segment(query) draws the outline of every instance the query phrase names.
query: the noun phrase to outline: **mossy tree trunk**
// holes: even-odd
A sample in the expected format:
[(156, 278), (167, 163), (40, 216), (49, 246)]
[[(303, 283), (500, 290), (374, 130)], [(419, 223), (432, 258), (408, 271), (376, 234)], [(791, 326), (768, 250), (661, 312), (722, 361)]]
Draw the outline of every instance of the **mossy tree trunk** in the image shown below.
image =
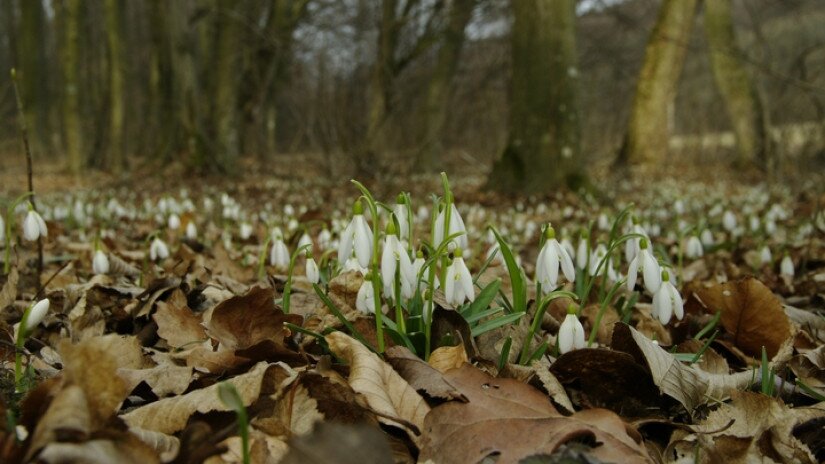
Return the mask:
[(622, 165), (648, 164), (666, 158), (669, 139), (668, 116), (668, 108), (674, 101), (678, 83), (687, 50), (697, 5), (697, 0), (664, 0), (660, 8), (659, 14), (647, 44), (643, 63), (638, 79), (628, 127), (618, 161)]
[(239, 154), (239, 131), (237, 97), (238, 93), (240, 70), (238, 64), (238, 34), (240, 27), (240, 19), (235, 9), (237, 4), (236, 0), (218, 0), (214, 28), (214, 80), (212, 84), (213, 102), (210, 120), (213, 158), (214, 163), (199, 168), (224, 172), (234, 171)]
[(49, 83), (49, 67), (47, 62), (46, 43), (46, 16), (42, 1), (20, 1), (20, 18), (21, 24), (19, 30), (20, 35), (17, 45), (19, 47), (17, 69), (20, 74), (21, 95), (24, 105), (31, 143), (34, 150), (41, 152), (49, 146), (49, 118), (48, 107), (51, 97), (51, 91)]
[(771, 171), (774, 164), (769, 136), (768, 118), (757, 86), (742, 60), (742, 52), (738, 49), (732, 14), (731, 0), (705, 0), (704, 25), (709, 47), (711, 64), (716, 84), (723, 98), (737, 140), (737, 165), (742, 166), (755, 165), (762, 170)]
[(117, 173), (123, 169), (125, 161), (124, 150), (124, 144), (125, 96), (124, 91), (125, 69), (126, 65), (123, 52), (123, 41), (122, 37), (123, 29), (121, 22), (121, 5), (120, 0), (106, 0), (105, 4), (106, 14), (106, 32), (109, 56), (109, 105), (110, 111), (109, 118), (109, 154), (104, 157), (107, 167)]
[(79, 76), (79, 60), (80, 24), (81, 19), (80, 12), (82, 0), (66, 0), (63, 10), (64, 32), (61, 57), (61, 64), (63, 76), (63, 94), (62, 117), (64, 137), (64, 146), (67, 156), (70, 170), (74, 175), (79, 176), (84, 165), (83, 146), (83, 137), (81, 123), (79, 91), (80, 87)]
[(501, 159), (495, 164), (488, 183), (491, 188), (512, 192), (546, 192), (564, 184), (573, 185), (581, 180), (580, 132), (577, 96), (578, 81), (575, 42), (575, 0), (512, 0), (514, 19), (512, 34), (512, 69), (510, 127), (508, 142)]
[(451, 83), (457, 68), (461, 52), (465, 39), (465, 29), (471, 18), (477, 0), (454, 0), (449, 10), (447, 23), (438, 52), (436, 65), (428, 86), (425, 105), (424, 136), (421, 160), (424, 168), (435, 171), (441, 170), (440, 159), (444, 152), (443, 139), (444, 126), (447, 119)]

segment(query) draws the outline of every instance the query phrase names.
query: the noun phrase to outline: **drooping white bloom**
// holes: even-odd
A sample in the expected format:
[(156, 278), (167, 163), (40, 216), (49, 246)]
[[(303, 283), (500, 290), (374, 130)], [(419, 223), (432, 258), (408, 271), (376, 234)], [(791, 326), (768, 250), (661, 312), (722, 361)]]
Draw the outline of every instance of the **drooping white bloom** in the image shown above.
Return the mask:
[(26, 323), (25, 331), (28, 332), (38, 325), (45, 317), (48, 311), (51, 302), (47, 299), (42, 299), (33, 305), (29, 313)]
[(576, 315), (568, 312), (560, 327), (558, 335), (558, 340), (559, 350), (562, 355), (575, 349), (581, 349), (586, 347), (583, 327)]
[(762, 265), (769, 264), (772, 262), (772, 254), (770, 249), (768, 245), (764, 245), (760, 251), (760, 261)]
[(355, 256), (351, 256), (343, 265), (342, 272), (357, 271), (363, 275), (367, 275), (367, 268), (360, 265), (359, 261)]
[(397, 298), (394, 292), (394, 287), (396, 270), (400, 268), (400, 279), (409, 282), (414, 281), (415, 278), (411, 276), (413, 269), (410, 259), (406, 251), (401, 244), (397, 235), (395, 235), (395, 227), (393, 223), (389, 223), (387, 230), (387, 235), (385, 236), (381, 262), (381, 274), (383, 285), (383, 289), (385, 297)]
[(175, 230), (179, 229), (181, 225), (181, 221), (179, 216), (174, 213), (169, 216), (167, 224), (169, 229), (171, 230)]
[(715, 242), (713, 234), (710, 230), (711, 229), (704, 229), (701, 234), (701, 240), (702, 244), (706, 247), (710, 247), (714, 245)]
[(682, 298), (678, 291), (670, 281), (668, 271), (662, 271), (661, 276), (662, 281), (658, 291), (654, 293), (653, 300), (653, 308), (652, 315), (658, 318), (661, 323), (665, 326), (670, 320), (674, 313), (679, 321), (684, 317)]
[(338, 250), (338, 262), (345, 263), (353, 253), (362, 267), (365, 268), (369, 266), (370, 259), (372, 254), (373, 236), (372, 232), (363, 215), (363, 208), (360, 201), (355, 203), (353, 210), (353, 215), (349, 224), (341, 235)]
[(326, 227), (318, 234), (318, 242), (320, 249), (325, 250), (329, 249), (331, 245), (332, 235), (330, 231)]
[(298, 244), (298, 248), (304, 247), (305, 246), (309, 246), (310, 248), (314, 245), (313, 244), (312, 240), (308, 233), (304, 232), (299, 239)]
[(151, 261), (162, 260), (168, 258), (170, 253), (168, 247), (164, 241), (157, 237), (153, 239), (150, 245), (150, 257)]
[(365, 314), (376, 314), (376, 304), (374, 294), (374, 289), (372, 281), (368, 278), (365, 278), (361, 286), (358, 291), (356, 299), (356, 309)]
[[(631, 262), (637, 255), (639, 251), (641, 238), (639, 237), (633, 237), (625, 242), (625, 257), (627, 262)], [(639, 224), (638, 223), (634, 223), (631, 229), (631, 233), (640, 234), (649, 241), (649, 237), (646, 229)]]
[(473, 301), (475, 297), (475, 291), (472, 278), (459, 249), (457, 249), (453, 261), (447, 268), (445, 284), (445, 295), (447, 302), (457, 308), (466, 301)]
[(583, 270), (587, 267), (589, 259), (589, 240), (587, 234), (583, 233), (580, 238), (577, 249), (575, 254), (576, 258), (576, 264), (578, 268)]
[(649, 249), (647, 240), (645, 239), (640, 241), (640, 250), (629, 266), (627, 277), (627, 285), (628, 291), (633, 291), (636, 282), (638, 271), (641, 269), (643, 273), (643, 279), (645, 287), (651, 294), (655, 294), (659, 289), (661, 285), (661, 271), (658, 262)]
[(604, 213), (603, 212), (599, 214), (597, 222), (598, 228), (603, 231), (607, 231), (610, 230), (611, 226), (608, 216)]
[(253, 230), (253, 226), (246, 222), (244, 222), (240, 224), (239, 233), (239, 235), (242, 240), (247, 240), (251, 237)]
[(406, 200), (403, 194), (399, 194), (396, 203), (393, 208), (393, 213), (397, 219), (399, 228), (398, 233), (401, 240), (407, 239), (409, 232), (408, 213), (408, 209), (406, 204)]
[(93, 272), (96, 274), (106, 274), (109, 272), (110, 266), (109, 260), (107, 254), (99, 249), (95, 251), (93, 258)]
[(691, 235), (687, 240), (685, 246), (685, 256), (689, 259), (696, 259), (703, 256), (703, 246), (701, 240), (696, 235)]
[(198, 234), (197, 227), (194, 222), (195, 221), (189, 221), (186, 227), (186, 237), (191, 240), (196, 240)]
[(600, 269), (600, 263), (607, 254), (607, 248), (603, 243), (599, 243), (595, 249), (591, 253), (589, 261), (589, 267), (588, 271), (591, 276), (597, 276), (603, 271), (606, 264), (602, 264)]
[(788, 254), (785, 254), (780, 264), (780, 274), (785, 276), (792, 277), (795, 275), (795, 271), (794, 264), (791, 258)]
[(290, 256), (288, 248), (280, 236), (273, 240), (270, 252), (270, 265), (282, 270), (285, 270), (289, 268), (290, 260)]
[[(418, 255), (411, 265), (411, 270), (408, 276), (405, 277), (402, 273), (402, 282), (401, 289), (403, 297), (408, 299), (413, 297), (416, 289), (420, 289), (425, 285), (424, 282), (418, 282), (418, 277), (425, 262), (423, 256), (419, 251), (419, 257)], [(438, 284), (438, 279), (433, 283)]]
[(317, 284), (320, 279), (320, 272), (316, 262), (313, 257), (309, 256), (307, 259), (305, 270), (305, 274), (308, 281), (313, 284)]
[(30, 208), (23, 222), (23, 238), (29, 241), (35, 241), (40, 237), (48, 237), (48, 232), (46, 224), (42, 217), (37, 212)]
[(722, 224), (725, 230), (729, 232), (733, 232), (737, 227), (737, 222), (736, 217), (732, 211), (726, 210), (723, 215)]
[(563, 248), (555, 237), (555, 232), (552, 227), (548, 227), (546, 233), (546, 240), (538, 256), (536, 266), (536, 279), (542, 286), (545, 291), (550, 291), (556, 288), (558, 281), (559, 269), (560, 267), (566, 278), (570, 282), (575, 282), (575, 269), (573, 265), (572, 260), (564, 247)]
[[(465, 225), (454, 203), (450, 203), (450, 221), (447, 235), (452, 235), (460, 232), (462, 233), (451, 241), (450, 248), (456, 246), (464, 250), (468, 249), (468, 240)], [(433, 240), (433, 247), (438, 248), (445, 238), (444, 231), (445, 213), (446, 209), (438, 213), (435, 223), (435, 228)]]
[(757, 232), (760, 228), (761, 224), (759, 218), (755, 215), (751, 215), (749, 218), (749, 227), (752, 232)]
[(565, 236), (560, 242), (561, 246), (567, 251), (568, 255), (572, 258), (574, 258), (576, 254), (573, 246), (569, 239)]

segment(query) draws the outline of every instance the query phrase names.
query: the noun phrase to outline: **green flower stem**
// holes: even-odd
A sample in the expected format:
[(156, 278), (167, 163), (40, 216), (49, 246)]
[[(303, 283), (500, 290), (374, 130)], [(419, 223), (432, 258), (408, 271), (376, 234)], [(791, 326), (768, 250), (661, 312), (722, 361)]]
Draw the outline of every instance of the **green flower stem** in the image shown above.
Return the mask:
[(23, 373), (22, 366), (22, 355), (24, 347), (24, 344), (27, 334), (26, 328), (31, 311), (35, 303), (32, 303), (24, 312), (19, 327), (17, 337), (15, 341), (15, 391), (19, 393), (20, 391)]
[(625, 284), (626, 280), (625, 279), (621, 279), (613, 285), (607, 295), (607, 297), (602, 300), (593, 326), (590, 333), (587, 343), (587, 347), (592, 346), (595, 341), (603, 316), (608, 306), (613, 299), (618, 290)]
[[(444, 171), (441, 174), (443, 188), (445, 192), (444, 197), (444, 222), (442, 226), (443, 230), (443, 241), (448, 243), (447, 238), (449, 234), (451, 217), (451, 212), (453, 200), (453, 196), (450, 189), (448, 177)], [(446, 255), (441, 258), (441, 269), (440, 278), (441, 288), (445, 288), (446, 282), (446, 272), (448, 264), (448, 256)]]
[(401, 298), (400, 265), (397, 266), (393, 281), (393, 287), (394, 303), (396, 314), (396, 323), (398, 330), (401, 334), (406, 334), (406, 323), (401, 302)]
[(259, 255), (259, 259), (257, 275), (258, 275), (258, 280), (263, 280), (265, 276), (265, 264), (267, 251), (269, 247), (271, 240), (271, 235), (267, 233), (267, 237), (264, 243), (261, 251)]
[(373, 249), (371, 266), (375, 306), (376, 335), (377, 339), (377, 348), (379, 353), (384, 353), (383, 317), (381, 299), (381, 281), (379, 271), (379, 264), (378, 257), (380, 229), (379, 224), (378, 212), (375, 200), (367, 188), (361, 183), (356, 180), (351, 180), (362, 193), (364, 198), (367, 202), (371, 214), (373, 226)]
[(525, 339), (522, 348), (519, 358), (519, 364), (525, 365), (530, 358), (530, 343), (540, 327), (543, 316), (550, 302), (561, 297), (567, 297), (574, 300), (578, 297), (573, 293), (568, 291), (561, 290), (548, 293), (541, 301), (536, 310), (531, 326)]
[(300, 247), (293, 252), (291, 256), (287, 276), (287, 281), (285, 285), (282, 300), (282, 306), (285, 314), (290, 314), (290, 301), (292, 281), (295, 264), (298, 256), (305, 252), (306, 249), (312, 246), (311, 244), (307, 244), (301, 247)]

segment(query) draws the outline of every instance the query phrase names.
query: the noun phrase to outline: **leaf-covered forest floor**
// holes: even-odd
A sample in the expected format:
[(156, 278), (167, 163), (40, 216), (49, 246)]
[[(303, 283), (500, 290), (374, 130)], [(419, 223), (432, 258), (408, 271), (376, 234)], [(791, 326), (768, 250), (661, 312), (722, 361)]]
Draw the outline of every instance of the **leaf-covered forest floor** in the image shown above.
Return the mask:
[[(484, 191), (480, 176), (455, 176), (446, 195), (437, 175), (365, 186), (392, 211), (399, 191), (410, 192), (410, 212), (396, 215), (393, 229), (412, 219), (394, 252), (398, 268), (421, 252), (423, 265), (410, 294), (401, 288), (405, 272), (398, 270), (385, 294), (379, 272), (389, 214), (380, 204), (376, 230), (367, 200), (360, 201), (376, 239), (378, 258), (359, 263), (357, 233), (352, 258), (339, 264), (339, 246), (361, 192), (349, 181), (323, 182), (311, 176), (180, 182), (180, 176), (86, 179), (86, 188), (74, 189), (76, 181), (53, 173), (36, 177), (37, 206), (48, 228), (39, 275), (37, 242), (25, 239), (26, 200), (6, 211), (25, 185), (22, 176), (3, 174), (4, 185), (21, 185), (0, 197), (11, 248), (9, 271), (0, 277), (0, 411), (5, 420), (0, 432), (0, 462), (214, 462), (243, 462), (245, 447), (254, 463), (513, 462), (822, 462), (825, 457), (825, 202), (820, 180), (765, 185), (740, 182), (623, 181), (584, 194), (560, 193), (543, 197), (506, 197)], [(473, 280), (472, 301), (457, 297), (455, 285), (444, 279), (452, 248), (433, 236), (434, 209), (451, 197), (463, 221), (468, 239), (462, 254)], [(649, 252), (679, 293), (682, 318), (673, 295), (657, 303), (658, 290), (645, 270), (629, 286), (625, 283), (633, 256)], [(568, 276), (558, 249), (555, 261), (540, 261), (540, 250), (554, 239), (544, 228), (549, 223), (575, 270)], [(375, 315), (362, 310), (374, 293), (364, 292), (366, 273), (374, 281), (383, 305), (380, 340)], [(586, 346), (566, 350), (560, 340), (570, 317), (581, 323)], [(34, 302), (49, 299), (49, 310), (19, 337), (21, 319)], [(306, 250), (318, 265), (316, 288), (308, 279)], [(553, 288), (536, 286), (538, 273), (554, 283)]]

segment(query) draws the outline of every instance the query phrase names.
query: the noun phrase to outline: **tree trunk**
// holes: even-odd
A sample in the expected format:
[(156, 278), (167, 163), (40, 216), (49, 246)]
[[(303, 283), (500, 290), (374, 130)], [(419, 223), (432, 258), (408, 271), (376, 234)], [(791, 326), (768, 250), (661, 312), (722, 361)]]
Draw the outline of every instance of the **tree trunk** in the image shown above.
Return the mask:
[(125, 117), (124, 106), (124, 74), (126, 63), (124, 62), (122, 34), (123, 29), (120, 23), (120, 4), (118, 0), (106, 0), (105, 6), (106, 10), (106, 32), (109, 51), (109, 100), (110, 104), (109, 137), (109, 154), (103, 158), (107, 160), (106, 165), (118, 174), (124, 168), (124, 121)]
[(425, 168), (432, 171), (441, 171), (440, 159), (443, 154), (443, 132), (448, 112), (449, 95), (450, 86), (458, 64), (465, 37), (464, 31), (471, 17), (476, 0), (455, 0), (450, 7), (448, 23), (444, 31), (441, 46), (438, 53), (435, 69), (429, 83), (425, 105), (424, 138), (422, 148), (422, 163)]
[(17, 66), (20, 74), (21, 95), (24, 105), (31, 143), (35, 151), (43, 151), (49, 146), (48, 142), (49, 124), (48, 106), (50, 99), (49, 77), (45, 42), (46, 34), (45, 12), (41, 1), (30, 0), (20, 2), (21, 25), (19, 29), (20, 35), (18, 43), (19, 49), (17, 56), (20, 61)]
[(755, 165), (766, 171), (770, 171), (773, 164), (771, 155), (767, 115), (760, 95), (753, 79), (747, 71), (741, 59), (741, 52), (737, 46), (731, 8), (731, 0), (705, 0), (704, 25), (710, 51), (711, 64), (716, 84), (723, 98), (737, 141), (737, 162), (739, 166)]
[(572, 187), (582, 179), (579, 152), (579, 122), (577, 96), (578, 85), (575, 46), (575, 0), (512, 0), (514, 23), (512, 34), (512, 70), (510, 124), (509, 140), (501, 158), (495, 165), (488, 183), (490, 187), (509, 192), (545, 192), (556, 188), (566, 183)]
[(64, 11), (64, 36), (61, 62), (63, 75), (63, 106), (62, 110), (63, 116), (64, 143), (70, 170), (75, 176), (79, 176), (84, 165), (82, 131), (80, 117), (79, 90), (80, 86), (79, 79), (79, 62), (80, 14), (81, 0), (66, 0)]
[(215, 48), (213, 64), (214, 73), (213, 92), (213, 106), (211, 114), (211, 123), (215, 166), (200, 166), (210, 170), (215, 169), (226, 172), (234, 170), (239, 154), (239, 132), (237, 98), (239, 83), (239, 74), (237, 65), (239, 20), (234, 10), (237, 3), (233, 0), (218, 0), (217, 5), (215, 28)]
[[(175, 74), (172, 54), (174, 49), (170, 22), (179, 15), (185, 15), (181, 5), (163, 0), (152, 0), (149, 5), (151, 24), (150, 34), (151, 46), (151, 68), (149, 72), (149, 107), (145, 114), (147, 118), (145, 125), (157, 136), (150, 140), (140, 141), (148, 146), (146, 150), (166, 162), (171, 161), (174, 153), (181, 148), (181, 141), (179, 137), (179, 130), (182, 124), (175, 111), (176, 107), (183, 106), (182, 87), (175, 91), (178, 78)], [(184, 24), (179, 24), (180, 28), (188, 27)], [(182, 65), (184, 58), (178, 63)]]
[(668, 150), (669, 135), (668, 120), (668, 108), (674, 100), (690, 37), (694, 16), (697, 6), (697, 0), (665, 0), (660, 8), (658, 17), (647, 44), (643, 63), (638, 80), (629, 123), (624, 142), (618, 160), (619, 164), (643, 164), (666, 158)]

